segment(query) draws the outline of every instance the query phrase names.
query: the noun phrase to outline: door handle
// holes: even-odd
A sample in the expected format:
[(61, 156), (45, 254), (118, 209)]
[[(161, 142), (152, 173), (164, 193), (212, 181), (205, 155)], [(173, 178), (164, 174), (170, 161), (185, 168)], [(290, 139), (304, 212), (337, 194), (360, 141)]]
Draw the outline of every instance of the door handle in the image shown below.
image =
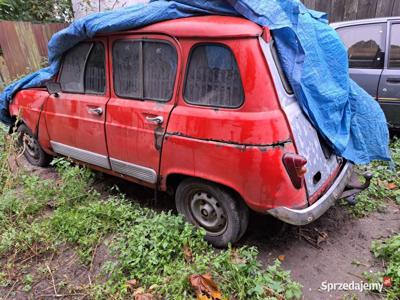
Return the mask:
[(400, 78), (387, 78), (386, 82), (387, 81), (389, 83), (400, 84)]
[(99, 116), (103, 114), (103, 109), (100, 107), (96, 107), (98, 108), (90, 108), (88, 109), (88, 113), (93, 115), (97, 115)]
[(147, 115), (146, 120), (149, 122), (154, 123), (159, 125), (163, 124), (164, 120), (163, 116), (150, 117), (148, 116)]

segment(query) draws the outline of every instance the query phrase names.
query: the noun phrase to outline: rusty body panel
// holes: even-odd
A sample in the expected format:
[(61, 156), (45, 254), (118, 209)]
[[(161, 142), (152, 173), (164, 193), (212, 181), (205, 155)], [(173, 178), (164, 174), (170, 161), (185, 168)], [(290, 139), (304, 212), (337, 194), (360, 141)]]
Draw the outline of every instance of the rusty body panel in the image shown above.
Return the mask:
[(2, 50), (4, 60), (8, 70), (9, 76), (12, 79), (32, 71), (40, 68), (42, 59), (48, 55), (47, 44), (54, 33), (66, 27), (67, 24), (58, 23), (44, 24), (34, 24), (27, 22), (0, 21), (0, 46)]
[[(99, 36), (94, 41), (102, 42), (106, 51), (105, 60), (106, 77), (104, 94), (93, 94), (82, 92), (61, 92), (50, 97), (44, 90), (31, 89), (18, 93), (11, 107), (11, 113), (15, 116), (22, 107), (24, 120), (32, 130), (39, 124), (39, 136), (42, 147), (47, 151), (51, 151), (74, 158), (105, 172), (167, 192), (175, 178), (198, 178), (225, 186), (237, 192), (249, 207), (259, 212), (266, 213), (271, 209), (282, 207), (293, 209), (301, 209), (310, 205), (310, 200), (316, 203), (338, 176), (339, 169), (334, 171), (315, 198), (310, 198), (304, 182), (304, 172), (293, 163), (294, 168), (284, 164), (286, 154), (292, 154), (293, 160), (301, 158), (291, 124), (281, 105), (273, 68), (274, 61), (268, 60), (263, 51), (259, 40), (270, 41), (271, 37), (268, 30), (241, 18), (216, 16), (208, 16), (161, 22), (138, 30)], [(243, 102), (233, 107), (197, 105), (185, 100), (185, 89), (192, 52), (200, 44), (212, 45), (231, 50), (237, 64), (237, 70), (243, 90)], [(163, 45), (168, 44), (176, 51), (176, 67), (169, 83), (172, 88), (170, 98), (144, 97), (143, 85), (138, 84), (141, 94), (118, 94), (118, 84), (134, 76), (129, 73), (120, 78), (116, 76), (118, 65), (135, 66), (130, 57), (114, 62), (114, 48), (122, 40), (140, 44), (138, 70), (144, 70), (142, 56), (145, 43), (156, 42)], [(298, 187), (293, 184), (292, 176), (296, 176), (302, 181)], [(143, 84), (146, 76), (137, 81)], [(161, 46), (155, 53), (163, 53)], [(92, 113), (93, 109), (98, 109), (98, 115)], [(158, 77), (149, 71), (153, 79)], [(166, 70), (171, 66), (162, 65)], [(32, 103), (28, 104), (30, 96)]]

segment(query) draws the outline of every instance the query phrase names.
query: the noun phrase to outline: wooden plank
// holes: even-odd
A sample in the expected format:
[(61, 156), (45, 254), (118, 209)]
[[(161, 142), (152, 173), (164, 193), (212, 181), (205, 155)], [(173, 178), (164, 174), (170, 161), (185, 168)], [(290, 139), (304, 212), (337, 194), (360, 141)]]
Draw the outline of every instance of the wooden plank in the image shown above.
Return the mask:
[(378, 0), (375, 16), (376, 17), (384, 17), (391, 16), (394, 3), (394, 0)]
[(357, 17), (357, 12), (358, 8), (359, 0), (346, 0), (345, 3), (345, 11), (343, 20), (345, 21), (350, 20), (355, 20)]
[(330, 22), (338, 22), (343, 20), (344, 19), (345, 9), (345, 0), (332, 0), (330, 19)]
[(316, 0), (303, 0), (304, 5), (308, 8), (311, 9), (315, 10), (316, 8)]
[(329, 14), (330, 13), (330, 9), (331, 5), (330, 1), (324, 0), (317, 0), (316, 2), (315, 9), (318, 11), (325, 12)]
[(358, 3), (357, 18), (358, 19), (362, 19), (371, 18), (375, 17), (377, 5), (377, 0), (363, 0), (363, 1)]
[(391, 12), (391, 16), (400, 16), (400, 0), (395, 0), (393, 4), (392, 10)]

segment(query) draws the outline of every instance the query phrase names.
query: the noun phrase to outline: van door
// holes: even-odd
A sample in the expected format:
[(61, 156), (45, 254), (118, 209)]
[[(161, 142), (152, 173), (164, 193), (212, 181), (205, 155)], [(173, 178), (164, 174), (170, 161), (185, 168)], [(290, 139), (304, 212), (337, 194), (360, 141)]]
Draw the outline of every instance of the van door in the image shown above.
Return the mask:
[(109, 99), (109, 92), (106, 68), (107, 62), (106, 50), (107, 46), (107, 41), (103, 39), (97, 39), (90, 42), (83, 42), (72, 48), (65, 56), (58, 80), (61, 85), (62, 92), (57, 95), (53, 95), (48, 98), (44, 112), (51, 145), (55, 152), (87, 163), (105, 168), (110, 168), (105, 137), (105, 116), (106, 104)]
[(388, 123), (393, 127), (400, 128), (400, 21), (390, 23), (390, 40), (389, 40), (387, 68), (383, 72), (380, 81), (378, 92), (378, 99), (385, 113)]
[(387, 22), (381, 23), (355, 25), (338, 28), (337, 31), (348, 51), (350, 77), (356, 82), (373, 97), (376, 98), (379, 81), (383, 69), (386, 43), (386, 32)]
[(152, 185), (157, 183), (162, 145), (170, 114), (174, 106), (178, 72), (180, 64), (178, 46), (173, 39), (161, 35), (147, 36), (136, 35), (132, 36), (115, 37), (110, 39), (112, 68), (112, 85), (111, 98), (107, 106), (106, 134), (110, 160), (112, 170), (129, 176)]

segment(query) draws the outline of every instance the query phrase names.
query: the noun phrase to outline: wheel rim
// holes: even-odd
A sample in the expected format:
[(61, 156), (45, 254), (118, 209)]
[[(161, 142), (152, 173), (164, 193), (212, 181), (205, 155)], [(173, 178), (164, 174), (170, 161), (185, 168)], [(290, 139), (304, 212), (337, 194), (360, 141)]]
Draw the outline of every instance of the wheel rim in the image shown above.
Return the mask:
[(226, 215), (224, 210), (216, 198), (206, 192), (198, 192), (191, 196), (190, 203), (190, 207), (191, 213), (194, 219), (198, 225), (206, 229), (210, 235), (219, 235), (225, 231), (227, 226), (227, 220)]
[(37, 160), (39, 159), (39, 145), (37, 141), (32, 137), (27, 134), (23, 134), (23, 144), (25, 153), (29, 155), (32, 159)]

